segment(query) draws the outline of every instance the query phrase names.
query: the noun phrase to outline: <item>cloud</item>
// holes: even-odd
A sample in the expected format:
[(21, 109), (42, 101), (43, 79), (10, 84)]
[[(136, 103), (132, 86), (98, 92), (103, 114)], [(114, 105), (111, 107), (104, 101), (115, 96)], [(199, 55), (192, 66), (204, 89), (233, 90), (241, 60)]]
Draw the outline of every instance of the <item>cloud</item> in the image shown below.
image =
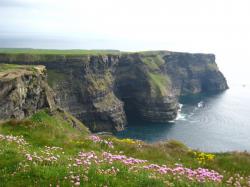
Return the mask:
[(15, 7), (27, 7), (31, 5), (30, 2), (31, 1), (19, 0), (1, 0), (0, 3), (0, 8), (8, 7), (6, 8)]

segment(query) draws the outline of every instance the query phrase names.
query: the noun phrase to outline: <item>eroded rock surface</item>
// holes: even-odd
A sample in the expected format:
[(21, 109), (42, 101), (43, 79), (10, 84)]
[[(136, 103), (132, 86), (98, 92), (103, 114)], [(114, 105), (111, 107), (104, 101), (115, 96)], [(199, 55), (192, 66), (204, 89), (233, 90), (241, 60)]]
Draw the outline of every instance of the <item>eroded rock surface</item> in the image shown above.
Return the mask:
[[(0, 62), (19, 64), (45, 65), (48, 70), (48, 80), (56, 95), (56, 100), (59, 106), (72, 114), (87, 125), (93, 131), (116, 131), (123, 130), (127, 120), (126, 112), (131, 112), (139, 118), (149, 121), (158, 122), (165, 122), (175, 119), (178, 109), (178, 98), (182, 95), (194, 94), (211, 91), (222, 91), (228, 88), (226, 80), (223, 75), (219, 70), (215, 62), (215, 56), (211, 54), (200, 54), (180, 53), (165, 51), (142, 52), (140, 53), (123, 53), (95, 55), (56, 55), (0, 54)], [(39, 98), (42, 91), (36, 91), (35, 88), (33, 92), (37, 96), (34, 102), (37, 103), (40, 99), (44, 105), (46, 97)], [(22, 84), (26, 83), (34, 85), (24, 78), (22, 78)], [(6, 83), (11, 88), (5, 90), (12, 90), (12, 83)], [(26, 112), (14, 114), (24, 116)]]
[(46, 71), (45, 66), (36, 66), (32, 67), (28, 66), (20, 66), (4, 64), (0, 64), (0, 120), (15, 119), (22, 119), (33, 114), (38, 110), (44, 108), (48, 108), (52, 110), (56, 107), (54, 100), (54, 94), (47, 84), (46, 77)]

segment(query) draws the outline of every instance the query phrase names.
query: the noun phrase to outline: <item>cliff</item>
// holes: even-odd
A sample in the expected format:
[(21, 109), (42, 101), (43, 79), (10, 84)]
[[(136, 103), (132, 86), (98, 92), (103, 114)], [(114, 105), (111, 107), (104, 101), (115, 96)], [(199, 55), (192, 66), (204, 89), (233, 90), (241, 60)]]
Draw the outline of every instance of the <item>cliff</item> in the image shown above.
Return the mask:
[(6, 120), (11, 118), (18, 119), (22, 119), (33, 114), (38, 110), (43, 108), (47, 108), (52, 109), (56, 107), (55, 105), (53, 92), (47, 84), (46, 79), (46, 71), (45, 66), (22, 66), (6, 64), (0, 64), (0, 120)]
[(77, 54), (43, 54), (21, 53), (4, 53), (0, 54), (0, 63), (7, 63), (35, 65), (44, 65), (48, 70), (48, 80), (56, 95), (56, 99), (59, 106), (72, 114), (83, 122), (93, 131), (118, 131), (123, 129), (126, 122), (126, 114), (131, 112), (144, 120), (156, 122), (164, 122), (172, 120), (176, 117), (178, 108), (178, 99), (180, 95), (194, 94), (212, 91), (221, 91), (228, 88), (225, 78), (219, 70), (215, 62), (215, 56), (211, 54), (198, 54), (180, 53), (164, 51), (152, 51), (154, 52), (127, 53)]
[(173, 53), (164, 57), (166, 64), (167, 73), (171, 78), (174, 83), (174, 88), (178, 95), (184, 95), (195, 94), (205, 92), (213, 92), (220, 91), (228, 89), (228, 86), (225, 78), (219, 70), (215, 61), (215, 55), (211, 54), (200, 54), (178, 53)]

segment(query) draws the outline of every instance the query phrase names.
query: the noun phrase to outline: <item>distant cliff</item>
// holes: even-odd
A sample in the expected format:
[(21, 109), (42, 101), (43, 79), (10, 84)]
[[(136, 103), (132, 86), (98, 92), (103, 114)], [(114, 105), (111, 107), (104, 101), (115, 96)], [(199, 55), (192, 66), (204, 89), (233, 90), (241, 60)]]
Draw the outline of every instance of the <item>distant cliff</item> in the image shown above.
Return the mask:
[(89, 126), (92, 131), (118, 131), (123, 129), (126, 122), (126, 112), (132, 112), (142, 119), (155, 122), (164, 122), (172, 120), (176, 117), (178, 109), (178, 99), (180, 95), (194, 94), (213, 91), (222, 91), (228, 88), (226, 80), (218, 68), (215, 62), (215, 56), (211, 54), (198, 54), (180, 53), (164, 51), (154, 51), (150, 52), (133, 53), (97, 54), (74, 54), (70, 55), (56, 54), (0, 54), (0, 63), (26, 64), (45, 65), (48, 71), (48, 78), (49, 84), (53, 89), (56, 94), (57, 103), (64, 109), (68, 111), (83, 122)]

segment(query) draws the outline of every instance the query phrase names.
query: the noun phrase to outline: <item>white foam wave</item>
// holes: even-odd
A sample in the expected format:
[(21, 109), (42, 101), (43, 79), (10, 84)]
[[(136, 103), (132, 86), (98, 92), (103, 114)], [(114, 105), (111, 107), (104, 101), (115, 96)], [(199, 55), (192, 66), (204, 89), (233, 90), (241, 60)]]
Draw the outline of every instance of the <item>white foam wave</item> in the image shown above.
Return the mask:
[(186, 118), (186, 114), (180, 113), (178, 113), (176, 120), (186, 121), (187, 119)]
[(176, 119), (175, 120), (175, 121), (180, 120), (185, 121), (186, 119), (186, 114), (183, 114), (182, 111), (183, 103), (182, 105), (180, 102), (179, 107)]
[(204, 107), (204, 103), (205, 102), (201, 101), (197, 104), (198, 108), (200, 108)]

